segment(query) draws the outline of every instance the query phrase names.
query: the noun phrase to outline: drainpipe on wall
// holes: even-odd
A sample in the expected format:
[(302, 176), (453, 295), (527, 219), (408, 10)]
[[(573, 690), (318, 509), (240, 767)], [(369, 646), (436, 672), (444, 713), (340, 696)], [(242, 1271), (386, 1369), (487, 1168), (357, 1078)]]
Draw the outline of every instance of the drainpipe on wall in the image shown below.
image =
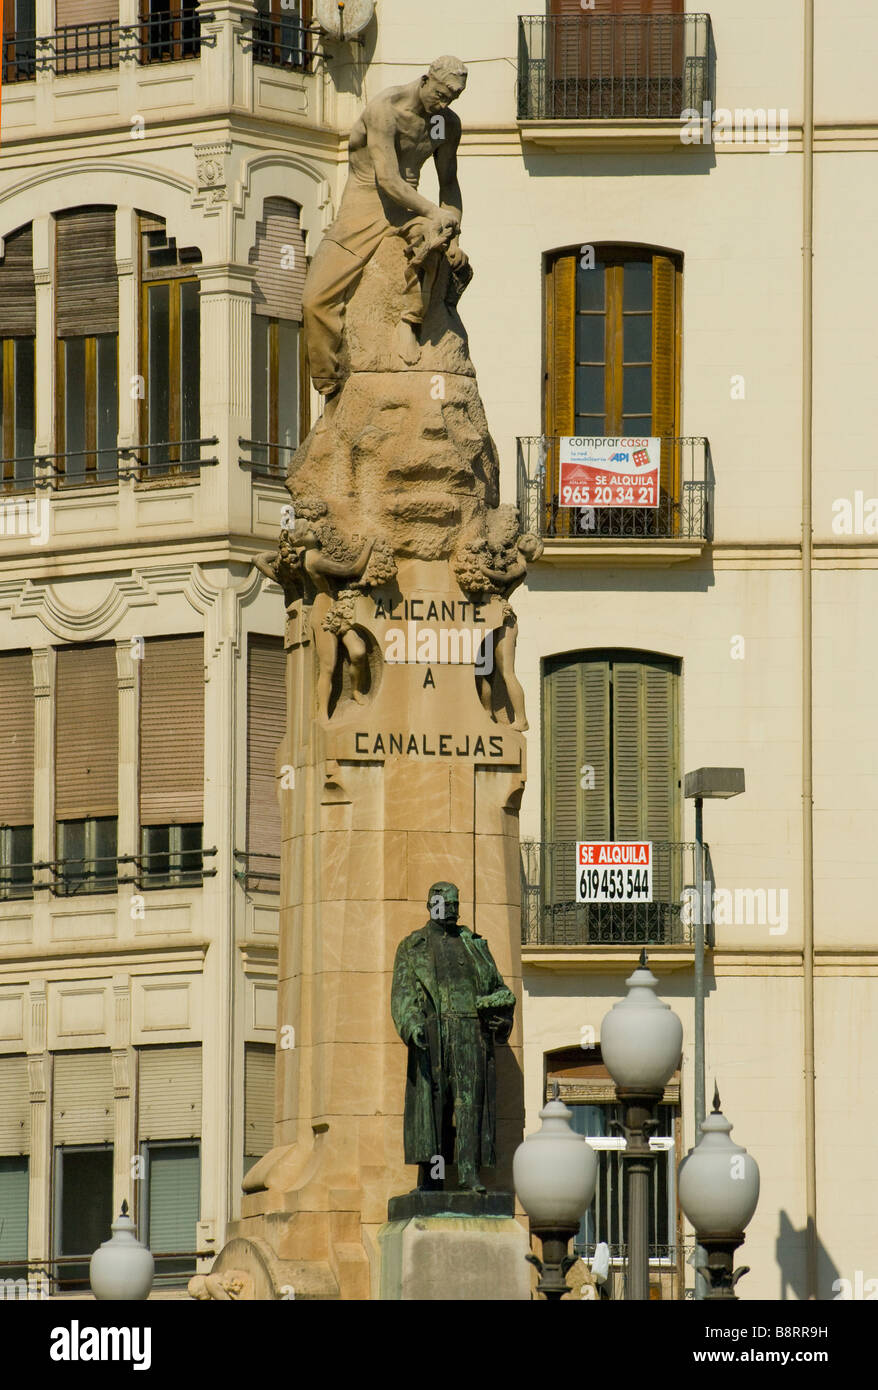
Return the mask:
[(814, 0), (805, 0), (803, 111), (803, 288), (802, 311), (803, 353), (802, 400), (802, 664), (803, 960), (803, 1051), (805, 1130), (806, 1244), (806, 1298), (817, 1299), (817, 1228), (814, 988), (813, 716), (812, 473), (813, 344), (813, 280)]

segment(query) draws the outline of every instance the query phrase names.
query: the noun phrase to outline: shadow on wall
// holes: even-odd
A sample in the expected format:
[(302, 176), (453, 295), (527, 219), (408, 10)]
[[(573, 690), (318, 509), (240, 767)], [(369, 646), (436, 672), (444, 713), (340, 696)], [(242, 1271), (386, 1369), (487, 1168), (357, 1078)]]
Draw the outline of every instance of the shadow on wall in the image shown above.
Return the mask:
[[(806, 1273), (807, 1226), (799, 1230), (794, 1227), (785, 1211), (781, 1211), (776, 1249), (776, 1255), (781, 1277), (780, 1300), (806, 1300), (808, 1296)], [(817, 1241), (818, 1277), (817, 1297), (819, 1301), (832, 1301), (837, 1295), (837, 1291), (833, 1289), (833, 1283), (841, 1277), (837, 1267), (819, 1237)]]

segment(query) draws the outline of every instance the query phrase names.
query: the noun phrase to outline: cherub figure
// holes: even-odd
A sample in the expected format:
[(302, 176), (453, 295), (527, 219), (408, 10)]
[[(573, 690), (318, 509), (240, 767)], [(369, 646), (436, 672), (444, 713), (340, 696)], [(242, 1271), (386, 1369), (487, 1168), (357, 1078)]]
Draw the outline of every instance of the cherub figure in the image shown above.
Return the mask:
[[(538, 560), (543, 550), (543, 542), (533, 533), (520, 534), (518, 508), (508, 505), (502, 505), (486, 516), (486, 531), (484, 543), (471, 546), (472, 558), (480, 575), (479, 585), (483, 595), (495, 594), (501, 598), (502, 626), (493, 633), (494, 665), (512, 708), (512, 728), (524, 732), (529, 727), (525, 711), (524, 692), (514, 670), (518, 631), (517, 617), (508, 598), (526, 577), (528, 562)], [(493, 694), (490, 677), (479, 677), (479, 692), (482, 704), (488, 713), (493, 713)]]
[(311, 632), (318, 660), (317, 703), (320, 716), (328, 720), (333, 677), (339, 654), (339, 641), (343, 645), (351, 665), (351, 695), (356, 702), (363, 703), (368, 676), (367, 647), (354, 626), (351, 583), (363, 580), (377, 539), (367, 539), (353, 555), (352, 547), (328, 520), (326, 503), (319, 499), (297, 499), (295, 503), (295, 521), (291, 530), (282, 532), (277, 557), (265, 552), (253, 562), (260, 570), (283, 585), (288, 598), (298, 590), (311, 599)]

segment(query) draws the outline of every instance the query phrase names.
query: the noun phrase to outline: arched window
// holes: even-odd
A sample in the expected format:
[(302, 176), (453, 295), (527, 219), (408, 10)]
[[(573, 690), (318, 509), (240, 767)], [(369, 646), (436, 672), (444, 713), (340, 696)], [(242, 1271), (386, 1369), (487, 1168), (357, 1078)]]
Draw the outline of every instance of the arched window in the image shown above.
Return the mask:
[(117, 476), (118, 390), (118, 284), (115, 251), (115, 207), (87, 205), (56, 214), (56, 299), (57, 377), (56, 399), (57, 477), (68, 485), (114, 480)]
[(32, 245), (32, 224), (8, 234), (3, 240), (0, 258), (0, 460), (0, 473), (4, 491), (33, 487), (34, 462), (35, 398), (35, 336), (36, 308)]
[(302, 321), (302, 295), (306, 267), (304, 242), (299, 219), (300, 207), (284, 197), (265, 198), (262, 220), (257, 224), (256, 240), (248, 260), (256, 268), (252, 306), (252, 415), (253, 461), (270, 472), (285, 473), (293, 452), (307, 431), (308, 378), (303, 360)]
[(201, 414), (200, 405), (200, 285), (196, 267), (203, 259), (198, 247), (178, 247), (176, 238), (169, 234), (164, 219), (140, 213), (141, 345), (141, 375), (145, 384), (141, 405), (141, 441), (148, 446), (146, 476), (153, 478), (168, 474), (179, 474), (197, 468), (200, 457)]

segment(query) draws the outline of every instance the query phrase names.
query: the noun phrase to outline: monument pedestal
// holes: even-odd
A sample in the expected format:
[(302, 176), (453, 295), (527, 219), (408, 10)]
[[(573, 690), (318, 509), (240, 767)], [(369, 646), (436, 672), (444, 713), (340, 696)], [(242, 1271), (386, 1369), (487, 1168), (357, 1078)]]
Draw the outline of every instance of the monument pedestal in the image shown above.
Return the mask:
[(378, 1233), (381, 1256), (380, 1299), (388, 1301), (529, 1301), (531, 1296), (531, 1271), (525, 1257), (529, 1252), (529, 1240), (523, 1227), (512, 1217), (464, 1216), (449, 1213), (388, 1222)]

